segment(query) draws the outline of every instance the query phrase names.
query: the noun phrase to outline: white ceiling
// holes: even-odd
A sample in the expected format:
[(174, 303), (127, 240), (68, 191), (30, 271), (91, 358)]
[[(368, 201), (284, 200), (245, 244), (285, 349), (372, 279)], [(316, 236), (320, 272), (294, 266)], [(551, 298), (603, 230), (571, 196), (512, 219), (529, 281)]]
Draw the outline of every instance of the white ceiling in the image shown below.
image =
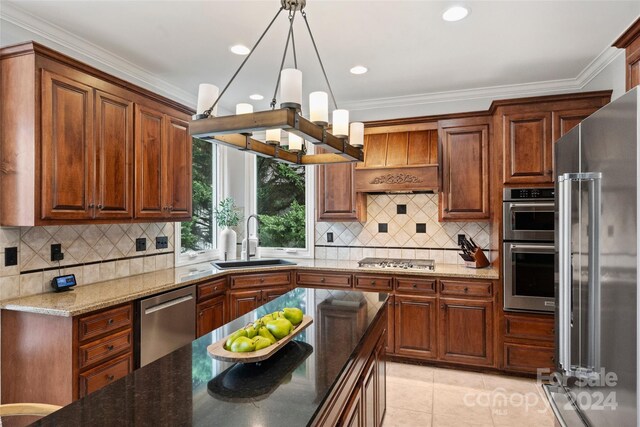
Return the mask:
[[(403, 105), (434, 94), (443, 97), (460, 91), (507, 86), (516, 88), (535, 83), (541, 88), (558, 87), (575, 80), (640, 14), (640, 1), (466, 1), (472, 12), (467, 19), (454, 23), (443, 22), (440, 15), (451, 2), (431, 1), (342, 1), (308, 0), (306, 11), (339, 105), (354, 109), (365, 109), (380, 105)], [(279, 0), (247, 1), (2, 1), (0, 41), (2, 45), (18, 42), (31, 33), (71, 48), (78, 47), (88, 56), (126, 72), (193, 106), (198, 83), (209, 82), (223, 87), (243, 59), (229, 52), (229, 46), (240, 43), (251, 46), (278, 9)], [(221, 102), (229, 110), (238, 102), (252, 102), (257, 110), (267, 108), (272, 95), (288, 26), (284, 11)], [(304, 92), (326, 89), (302, 20), (296, 19), (296, 37), (299, 64), (304, 73)], [(370, 72), (361, 76), (350, 75), (349, 69), (356, 64), (366, 65)], [(265, 95), (265, 101), (249, 101), (248, 96), (253, 93)]]

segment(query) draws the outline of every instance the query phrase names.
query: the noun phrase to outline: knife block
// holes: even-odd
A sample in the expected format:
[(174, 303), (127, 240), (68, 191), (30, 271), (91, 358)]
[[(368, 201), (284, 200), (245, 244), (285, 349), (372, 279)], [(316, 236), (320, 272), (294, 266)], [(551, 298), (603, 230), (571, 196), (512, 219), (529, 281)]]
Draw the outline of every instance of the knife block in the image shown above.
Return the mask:
[(483, 252), (481, 248), (477, 248), (477, 249), (469, 255), (474, 259), (471, 261), (465, 261), (465, 266), (468, 268), (482, 268), (486, 267), (490, 265), (490, 263)]

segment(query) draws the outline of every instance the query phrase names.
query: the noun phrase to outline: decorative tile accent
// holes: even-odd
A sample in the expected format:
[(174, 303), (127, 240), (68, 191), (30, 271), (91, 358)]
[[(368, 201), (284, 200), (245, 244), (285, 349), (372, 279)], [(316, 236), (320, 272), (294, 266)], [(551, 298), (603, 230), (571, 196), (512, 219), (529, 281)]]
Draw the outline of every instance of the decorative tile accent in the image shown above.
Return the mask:
[(426, 235), (426, 224), (424, 223), (416, 223), (416, 233), (425, 233)]
[(388, 224), (386, 223), (379, 223), (378, 226), (378, 232), (381, 233), (388, 233)]
[(397, 207), (397, 212), (395, 212), (399, 215), (407, 214), (407, 205), (405, 204), (398, 204)]

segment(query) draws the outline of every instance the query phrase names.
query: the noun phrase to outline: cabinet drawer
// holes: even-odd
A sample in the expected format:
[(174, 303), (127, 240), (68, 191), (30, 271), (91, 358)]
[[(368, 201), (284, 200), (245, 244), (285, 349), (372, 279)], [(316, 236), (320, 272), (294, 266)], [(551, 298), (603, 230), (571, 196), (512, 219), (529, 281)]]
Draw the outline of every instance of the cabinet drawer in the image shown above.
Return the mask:
[(131, 326), (133, 313), (131, 304), (130, 304), (80, 318), (78, 326), (79, 341), (83, 341), (123, 327)]
[(127, 330), (111, 335), (102, 339), (85, 344), (79, 347), (79, 368), (82, 369), (90, 365), (104, 361), (111, 357), (111, 356), (131, 349), (132, 341), (132, 329), (127, 329)]
[(297, 273), (297, 285), (302, 286), (319, 286), (333, 288), (351, 288), (351, 274), (341, 274), (319, 273), (311, 273), (303, 272), (301, 273)]
[(440, 280), (440, 290), (442, 295), (451, 295), (473, 297), (473, 296), (480, 297), (490, 297), (493, 295), (491, 282), (467, 282), (447, 280)]
[(509, 370), (523, 372), (536, 373), (538, 368), (552, 368), (555, 366), (554, 347), (543, 347), (519, 344), (504, 343), (504, 369)]
[(197, 290), (197, 301), (199, 302), (210, 298), (225, 291), (226, 287), (226, 278), (222, 278), (211, 282), (205, 283), (198, 285)]
[(131, 354), (127, 354), (97, 367), (86, 372), (79, 374), (80, 397), (83, 397), (127, 375), (133, 370), (133, 362)]
[(275, 285), (290, 285), (290, 272), (286, 272), (280, 272), (256, 274), (251, 274), (239, 276), (232, 276), (230, 279), (230, 287), (234, 289), (240, 288), (259, 287)]
[(542, 340), (553, 342), (555, 337), (555, 326), (554, 319), (551, 315), (547, 318), (534, 318), (518, 315), (505, 313), (504, 317), (505, 327), (505, 337), (512, 338), (516, 338)]
[(355, 289), (361, 289), (379, 291), (392, 291), (393, 288), (392, 283), (392, 277), (378, 276), (355, 276)]
[(411, 292), (432, 293), (436, 292), (436, 280), (429, 280), (421, 278), (417, 279), (408, 277), (403, 277), (401, 278), (396, 278), (396, 290), (400, 292)]

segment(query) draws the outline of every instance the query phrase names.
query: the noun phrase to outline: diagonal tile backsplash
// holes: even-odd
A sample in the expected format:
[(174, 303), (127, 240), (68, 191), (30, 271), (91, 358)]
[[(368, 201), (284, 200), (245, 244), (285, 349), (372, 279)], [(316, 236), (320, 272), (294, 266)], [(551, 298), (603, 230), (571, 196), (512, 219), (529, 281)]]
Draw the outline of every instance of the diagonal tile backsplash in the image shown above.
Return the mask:
[[(0, 300), (50, 291), (49, 283), (51, 278), (59, 274), (57, 266), (61, 266), (61, 274), (75, 274), (79, 284), (87, 284), (174, 266), (174, 223), (143, 223), (132, 224), (74, 225), (12, 228), (0, 227)], [(4, 267), (4, 252), (6, 247), (18, 247), (18, 266)], [(51, 261), (51, 244), (60, 243), (65, 257), (60, 263)], [(156, 236), (166, 236), (168, 240), (168, 248), (159, 250), (155, 248)], [(135, 240), (142, 237), (146, 238), (147, 247), (145, 251), (136, 251)]]
[[(367, 223), (347, 222), (342, 223), (316, 222), (315, 244), (316, 248), (316, 258), (342, 258), (348, 254), (348, 259), (356, 260), (368, 256), (412, 258), (417, 257), (429, 257), (446, 262), (463, 263), (456, 254), (458, 249), (457, 234), (464, 234), (474, 240), (483, 249), (488, 250), (490, 242), (489, 222), (438, 222), (438, 194), (373, 194), (368, 196), (367, 207)], [(398, 205), (406, 205), (406, 214), (397, 213), (404, 208), (398, 209)], [(327, 242), (327, 232), (333, 233), (333, 242)], [(387, 227), (379, 227), (381, 223)]]

